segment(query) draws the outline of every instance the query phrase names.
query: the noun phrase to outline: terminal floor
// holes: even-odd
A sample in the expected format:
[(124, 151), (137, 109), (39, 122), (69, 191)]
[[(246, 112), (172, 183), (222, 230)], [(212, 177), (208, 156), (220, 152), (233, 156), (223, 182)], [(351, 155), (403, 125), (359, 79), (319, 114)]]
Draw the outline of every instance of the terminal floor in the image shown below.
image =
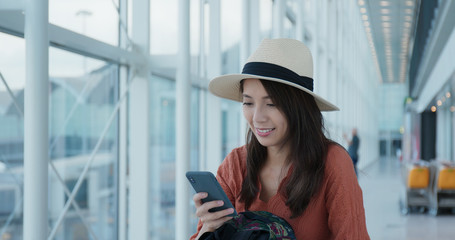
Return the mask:
[(365, 212), (368, 231), (372, 240), (444, 240), (455, 239), (455, 214), (451, 213), (434, 216), (424, 212), (415, 212), (405, 215), (401, 214), (399, 203), (400, 195), (404, 189), (403, 181), (401, 179), (400, 167), (397, 159), (391, 158), (382, 158), (359, 172), (359, 182), (363, 192)]

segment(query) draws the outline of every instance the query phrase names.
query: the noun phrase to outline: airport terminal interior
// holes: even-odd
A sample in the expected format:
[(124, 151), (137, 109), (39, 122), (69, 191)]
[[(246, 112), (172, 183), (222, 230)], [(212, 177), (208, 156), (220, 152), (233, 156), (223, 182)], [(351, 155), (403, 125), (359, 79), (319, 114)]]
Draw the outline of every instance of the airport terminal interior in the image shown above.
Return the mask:
[(352, 129), (356, 128), (360, 139), (358, 177), (363, 194), (367, 229), (371, 239), (446, 240), (455, 238), (455, 44), (455, 1), (449, 0), (15, 0), (0, 0), (0, 240), (161, 239), (187, 239), (196, 232), (197, 220), (193, 198), (194, 191), (185, 177), (185, 172), (198, 170), (215, 172), (231, 149), (244, 145), (247, 126), (240, 103), (215, 97), (208, 90), (208, 82), (216, 76), (241, 72), (244, 64), (263, 39), (290, 38), (300, 40), (310, 48), (313, 58), (314, 92), (338, 106), (340, 111), (323, 113), (327, 136), (347, 149)]

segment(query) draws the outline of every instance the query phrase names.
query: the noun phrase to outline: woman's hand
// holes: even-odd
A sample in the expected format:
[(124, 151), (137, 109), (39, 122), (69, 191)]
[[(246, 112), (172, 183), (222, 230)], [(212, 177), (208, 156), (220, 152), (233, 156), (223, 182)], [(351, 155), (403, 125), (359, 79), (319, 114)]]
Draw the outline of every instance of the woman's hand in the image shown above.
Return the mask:
[(225, 209), (220, 211), (214, 212), (209, 212), (210, 209), (224, 205), (223, 201), (220, 200), (203, 203), (201, 200), (207, 197), (208, 193), (202, 192), (201, 193), (197, 193), (193, 196), (193, 200), (195, 204), (196, 208), (196, 214), (202, 222), (202, 228), (199, 233), (196, 239), (199, 239), (200, 236), (206, 232), (213, 232), (218, 228), (225, 222), (233, 218), (226, 215), (234, 213), (234, 208)]

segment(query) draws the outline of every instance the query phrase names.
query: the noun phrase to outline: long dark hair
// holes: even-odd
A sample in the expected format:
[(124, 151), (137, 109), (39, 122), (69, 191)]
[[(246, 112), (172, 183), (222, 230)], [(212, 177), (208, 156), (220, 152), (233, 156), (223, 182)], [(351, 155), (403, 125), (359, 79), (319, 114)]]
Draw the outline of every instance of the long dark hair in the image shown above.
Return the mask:
[[(291, 219), (303, 214), (313, 196), (317, 193), (321, 186), (324, 173), (324, 169), (328, 147), (333, 142), (324, 135), (325, 131), (323, 117), (314, 99), (314, 97), (307, 93), (294, 87), (272, 81), (260, 80), (275, 106), (281, 111), (287, 120), (288, 125), (286, 138), (283, 144), (289, 145), (289, 153), (286, 162), (292, 165), (293, 169), (292, 173), (283, 186), (279, 190), (286, 198), (286, 204), (292, 212)], [(247, 155), (246, 174), (240, 194), (240, 201), (244, 202), (247, 209), (251, 206), (259, 191), (258, 184), (260, 172), (265, 163), (267, 156), (267, 149), (259, 143), (253, 132), (249, 128), (246, 138)], [(243, 80), (241, 86), (241, 92), (243, 92)]]

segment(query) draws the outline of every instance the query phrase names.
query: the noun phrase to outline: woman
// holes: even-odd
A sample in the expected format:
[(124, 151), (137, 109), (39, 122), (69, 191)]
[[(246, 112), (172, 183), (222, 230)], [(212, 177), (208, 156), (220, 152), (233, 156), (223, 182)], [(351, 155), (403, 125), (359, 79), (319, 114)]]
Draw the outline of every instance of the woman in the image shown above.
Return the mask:
[[(228, 155), (218, 169), (217, 178), (232, 203), (238, 212), (247, 211), (268, 211), (288, 221), (293, 228), (297, 239), (369, 239), (366, 228), (362, 195), (349, 155), (343, 148), (325, 137), (321, 111), (339, 110), (337, 107), (313, 93), (312, 58), (308, 48), (300, 41), (289, 39), (266, 39), (247, 61), (241, 74), (227, 75), (213, 79), (209, 86), (210, 91), (216, 95), (225, 98), (243, 102), (243, 112), (249, 126), (246, 145), (235, 149)], [(202, 204), (200, 200), (206, 197), (206, 193), (197, 193), (193, 198), (197, 209), (195, 214), (199, 217), (198, 232), (190, 239), (198, 239), (203, 233), (214, 231), (232, 217), (226, 217), (233, 209), (210, 213), (209, 209), (224, 204), (217, 201)]]

